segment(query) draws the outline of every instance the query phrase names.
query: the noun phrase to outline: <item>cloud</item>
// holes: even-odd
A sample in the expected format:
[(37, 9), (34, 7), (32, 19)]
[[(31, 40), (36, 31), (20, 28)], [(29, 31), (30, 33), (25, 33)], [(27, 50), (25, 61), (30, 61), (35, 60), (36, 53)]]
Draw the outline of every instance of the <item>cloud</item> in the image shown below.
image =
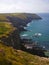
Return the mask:
[(0, 0), (0, 13), (5, 13), (10, 12), (8, 13), (17, 12), (34, 12), (32, 13), (36, 12), (34, 13), (39, 12), (49, 12), (49, 7), (48, 9), (49, 4), (49, 0)]

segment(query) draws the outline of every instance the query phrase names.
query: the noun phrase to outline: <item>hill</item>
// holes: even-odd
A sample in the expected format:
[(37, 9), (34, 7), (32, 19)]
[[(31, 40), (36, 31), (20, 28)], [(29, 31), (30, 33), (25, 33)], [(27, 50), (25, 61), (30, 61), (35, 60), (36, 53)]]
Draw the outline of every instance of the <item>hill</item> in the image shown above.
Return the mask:
[(11, 33), (14, 29), (15, 31), (15, 28), (13, 26), (10, 22), (0, 22), (0, 38), (4, 36), (6, 37), (9, 33), (10, 35), (10, 31)]
[(8, 46), (10, 47), (4, 45), (1, 41), (0, 43), (0, 65), (49, 65), (49, 58), (40, 57), (35, 55), (30, 54), (26, 52), (19, 50), (13, 49), (13, 47)]
[(16, 27), (21, 31), (25, 30), (24, 27), (24, 26), (28, 26), (26, 25), (33, 20), (38, 20), (42, 18), (36, 14), (28, 13), (13, 13), (9, 14), (7, 13), (5, 14), (0, 14), (0, 22), (6, 22), (4, 21), (11, 22), (12, 23), (14, 27)]
[[(13, 47), (18, 49), (20, 45), (20, 40), (19, 33), (18, 29), (13, 26), (12, 23), (8, 22), (0, 22), (0, 41), (4, 42), (4, 44), (9, 46), (13, 46)], [(16, 43), (17, 43), (17, 44), (16, 45)]]

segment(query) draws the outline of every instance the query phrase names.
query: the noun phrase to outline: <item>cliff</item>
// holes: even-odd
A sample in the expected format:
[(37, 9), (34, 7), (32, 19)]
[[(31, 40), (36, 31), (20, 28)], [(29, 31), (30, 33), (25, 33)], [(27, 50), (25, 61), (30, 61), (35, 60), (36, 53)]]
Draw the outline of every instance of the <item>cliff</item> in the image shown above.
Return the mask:
[(14, 47), (12, 48), (20, 49), (20, 43), (19, 30), (17, 28), (13, 27), (13, 25), (11, 23), (7, 22), (0, 22), (0, 41), (2, 41), (5, 45), (10, 46)]
[[(31, 22), (31, 20), (33, 20), (33, 19), (35, 20), (34, 18), (32, 18), (32, 16), (31, 15), (33, 15), (31, 14), (31, 15), (30, 14), (25, 14), (24, 12), (23, 14), (21, 13), (21, 14), (20, 13), (19, 14), (2, 14), (0, 15), (0, 65), (49, 65), (49, 58), (40, 57), (29, 53), (29, 52), (25, 52), (19, 49), (21, 49), (21, 44), (20, 44), (19, 30), (24, 27), (23, 26), (26, 26), (27, 23)], [(35, 17), (36, 19), (41, 19), (41, 18), (37, 18), (37, 17), (35, 17), (35, 13), (33, 17)], [(21, 21), (23, 21), (21, 22)], [(24, 14), (24, 15), (23, 15)], [(20, 28), (20, 29), (19, 28)], [(23, 47), (24, 48), (24, 47)], [(38, 60), (37, 59), (38, 59)]]
[(6, 21), (7, 21), (12, 23), (14, 27), (16, 27), (21, 31), (25, 30), (24, 27), (25, 26), (30, 22), (33, 20), (38, 20), (42, 18), (36, 14), (28, 13), (13, 13), (11, 14), (0, 14), (0, 21), (3, 21), (1, 22)]
[(49, 65), (49, 58), (40, 57), (26, 52), (19, 50), (13, 49), (13, 47), (9, 47), (0, 42), (0, 65)]
[(36, 14), (26, 13), (16, 13), (18, 14), (14, 14), (11, 16), (7, 16), (8, 21), (12, 23), (14, 23), (12, 24), (20, 30), (23, 30), (23, 27), (27, 25), (27, 24), (33, 20), (38, 20), (42, 18)]

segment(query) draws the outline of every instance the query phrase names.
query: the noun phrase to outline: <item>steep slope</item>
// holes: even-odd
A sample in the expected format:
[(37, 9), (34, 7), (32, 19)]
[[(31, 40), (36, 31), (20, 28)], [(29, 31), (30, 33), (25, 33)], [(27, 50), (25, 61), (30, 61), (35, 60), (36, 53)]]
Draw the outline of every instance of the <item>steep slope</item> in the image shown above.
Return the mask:
[(38, 20), (42, 18), (36, 14), (28, 13), (14, 13), (16, 14), (12, 14), (12, 16), (7, 15), (7, 19), (13, 23), (13, 21), (16, 25), (16, 22), (19, 26), (20, 25), (26, 26), (25, 25), (33, 20)]
[(11, 22), (12, 23), (14, 27), (16, 27), (21, 31), (25, 30), (24, 27), (25, 26), (30, 22), (33, 20), (38, 20), (42, 18), (36, 14), (28, 13), (13, 13), (9, 14), (7, 13), (5, 14), (0, 14), (0, 22), (6, 22), (4, 21)]
[(10, 31), (11, 33), (14, 29), (15, 31), (15, 29), (10, 22), (0, 22), (0, 38), (4, 36), (6, 37), (9, 33), (10, 35)]
[(0, 41), (4, 42), (5, 45), (12, 46), (15, 48), (18, 48), (16, 49), (20, 48), (20, 41), (19, 32), (17, 28), (13, 27), (12, 23), (8, 22), (0, 22)]
[(40, 57), (35, 55), (33, 55), (23, 51), (14, 49), (11, 47), (5, 46), (1, 41), (0, 43), (0, 65), (49, 65), (49, 58)]

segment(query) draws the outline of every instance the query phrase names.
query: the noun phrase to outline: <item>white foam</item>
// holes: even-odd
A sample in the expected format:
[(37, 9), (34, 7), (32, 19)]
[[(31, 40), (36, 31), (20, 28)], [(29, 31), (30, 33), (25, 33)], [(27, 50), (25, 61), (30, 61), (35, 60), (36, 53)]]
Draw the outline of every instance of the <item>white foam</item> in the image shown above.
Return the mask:
[(20, 35), (23, 36), (29, 36), (26, 34), (22, 34), (24, 35)]
[(42, 47), (45, 48), (45, 46)]
[(30, 26), (30, 23), (28, 23), (27, 26)]
[(26, 27), (23, 28), (26, 29)]
[(33, 35), (38, 36), (42, 36), (42, 34), (40, 33), (36, 33)]

